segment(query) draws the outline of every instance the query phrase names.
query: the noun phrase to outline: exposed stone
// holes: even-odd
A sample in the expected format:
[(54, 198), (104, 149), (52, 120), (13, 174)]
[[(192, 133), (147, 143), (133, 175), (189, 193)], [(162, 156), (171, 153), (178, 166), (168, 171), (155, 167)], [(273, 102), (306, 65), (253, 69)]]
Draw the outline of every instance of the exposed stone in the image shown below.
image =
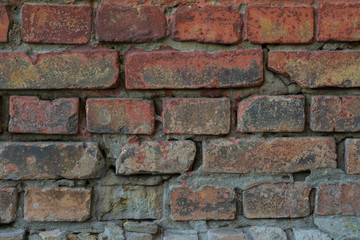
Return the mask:
[(236, 229), (212, 229), (214, 230), (210, 230), (207, 232), (208, 240), (246, 240), (245, 236), (242, 230)]
[(1, 231), (0, 234), (0, 240), (25, 240), (25, 234), (26, 234), (25, 230), (13, 230), (15, 229), (7, 230), (5, 228), (5, 231)]
[(140, 222), (126, 221), (123, 226), (126, 231), (143, 233), (156, 234), (158, 231), (158, 226), (156, 223), (152, 222)]
[(265, 227), (261, 226), (259, 227), (252, 227), (248, 229), (247, 230), (252, 240), (287, 240), (287, 238), (286, 234), (281, 228), (275, 227)]
[(188, 230), (186, 232), (186, 230), (175, 232), (177, 231), (168, 231), (168, 230), (164, 232), (164, 235), (163, 240), (198, 240), (198, 236), (196, 231)]
[[(2, 187), (4, 188), (0, 188), (0, 224), (14, 222), (16, 219), (18, 197), (18, 194), (17, 189), (12, 187)], [(0, 234), (0, 238), (1, 240), (1, 236)]]
[(290, 238), (290, 240), (331, 240), (331, 238), (326, 234), (316, 229), (292, 229), (292, 235)]
[(151, 234), (145, 233), (128, 232), (125, 232), (126, 240), (152, 240), (153, 238)]

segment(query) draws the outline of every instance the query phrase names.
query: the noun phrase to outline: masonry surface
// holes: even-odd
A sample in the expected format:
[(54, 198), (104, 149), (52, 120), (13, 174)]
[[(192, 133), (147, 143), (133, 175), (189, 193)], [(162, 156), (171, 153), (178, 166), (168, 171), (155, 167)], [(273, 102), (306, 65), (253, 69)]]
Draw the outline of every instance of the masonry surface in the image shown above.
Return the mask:
[(356, 0), (55, 0), (0, 0), (0, 240), (295, 240), (360, 240), (360, 1)]

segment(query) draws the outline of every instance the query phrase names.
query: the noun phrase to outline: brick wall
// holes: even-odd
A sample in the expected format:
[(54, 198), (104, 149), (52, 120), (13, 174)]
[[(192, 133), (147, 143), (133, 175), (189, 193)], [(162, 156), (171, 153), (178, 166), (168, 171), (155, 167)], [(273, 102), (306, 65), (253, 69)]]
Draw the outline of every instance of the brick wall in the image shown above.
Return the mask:
[(61, 0), (47, 1), (3, 0), (0, 7), (0, 239), (63, 240), (161, 240), (347, 240), (360, 238), (360, 0), (113, 0), (91, 1)]

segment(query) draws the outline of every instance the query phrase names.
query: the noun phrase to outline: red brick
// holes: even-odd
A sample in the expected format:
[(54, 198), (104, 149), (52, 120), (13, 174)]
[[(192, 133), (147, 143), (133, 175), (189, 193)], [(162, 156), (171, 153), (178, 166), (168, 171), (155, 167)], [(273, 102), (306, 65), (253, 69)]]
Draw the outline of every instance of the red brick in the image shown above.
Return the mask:
[(65, 187), (51, 188), (43, 188), (27, 187), (25, 190), (24, 215), (24, 219), (27, 221), (38, 221), (47, 222), (52, 221), (56, 222), (61, 221), (84, 221), (90, 218), (91, 190), (83, 188), (69, 188)]
[(356, 132), (360, 131), (360, 124), (359, 120), (360, 116), (360, 97), (356, 96), (313, 96), (311, 99), (310, 122), (310, 127), (312, 131), (319, 132)]
[(304, 217), (310, 215), (309, 198), (311, 187), (302, 183), (278, 183), (276, 184), (262, 184), (251, 188), (244, 191), (243, 198), (244, 216), (248, 218), (295, 218)]
[(345, 142), (345, 172), (348, 174), (360, 174), (360, 139), (346, 139)]
[(230, 188), (222, 188), (209, 186), (205, 186), (200, 188), (190, 187), (185, 187), (175, 188), (171, 190), (171, 215), (173, 220), (179, 221), (202, 220), (230, 220), (235, 218), (236, 209), (235, 202), (235, 191)]
[(5, 5), (0, 5), (0, 42), (7, 42), (8, 40), (8, 35), (9, 25), (10, 23), (7, 11)]
[(109, 50), (81, 50), (77, 51), (68, 51), (37, 54), (32, 58), (24, 52), (0, 52), (0, 89), (96, 89), (111, 88), (115, 85), (119, 75), (119, 67), (118, 52)]
[(324, 184), (319, 187), (316, 193), (315, 214), (322, 215), (329, 215), (360, 216), (360, 183), (335, 183), (333, 184)]
[(102, 168), (104, 161), (100, 151), (96, 143), (70, 142), (2, 142), (0, 145), (0, 179), (13, 180), (48, 179), (57, 179), (61, 178), (74, 179), (83, 179), (96, 178), (100, 177)]
[(360, 66), (360, 51), (320, 51), (316, 52), (304, 51), (294, 51), (290, 52), (269, 52), (269, 62), (268, 67), (273, 70), (279, 73), (290, 77), (291, 80), (297, 83), (300, 87), (305, 88), (336, 87), (348, 88), (353, 87), (360, 87), (360, 73), (358, 70)]
[(199, 134), (214, 135), (227, 134), (230, 130), (230, 100), (226, 98), (201, 98), (197, 99), (163, 99), (163, 106), (162, 118), (163, 124), (163, 131), (167, 134)]
[(21, 34), (24, 42), (35, 43), (46, 43), (69, 44), (82, 44), (86, 43), (90, 40), (91, 30), (91, 20), (92, 10), (90, 6), (84, 5), (40, 5), (24, 4), (22, 11), (22, 23)]
[(262, 50), (240, 50), (224, 51), (216, 53), (196, 52), (182, 52), (167, 50), (147, 52), (132, 52), (126, 55), (125, 60), (125, 68), (126, 88), (131, 89), (182, 89), (215, 88), (248, 87), (260, 85), (263, 81), (263, 54)]
[(39, 100), (39, 97), (32, 97), (10, 96), (10, 108), (9, 113), (10, 117), (9, 128), (9, 132), (20, 133), (30, 133), (53, 134), (76, 134), (78, 131), (78, 122), (79, 100), (76, 98), (61, 98), (50, 101)]
[(334, 138), (310, 137), (305, 137), (301, 138), (272, 138), (266, 139), (262, 138), (256, 139), (221, 139), (207, 140), (203, 145), (204, 172), (227, 173), (248, 173), (252, 172), (285, 173), (290, 173), (323, 168), (331, 168), (335, 169), (337, 165), (336, 160), (336, 144)]
[(116, 173), (122, 175), (141, 174), (145, 173), (160, 174), (167, 174), (182, 173), (188, 171), (192, 165), (195, 158), (196, 148), (194, 142), (190, 141), (145, 141), (147, 142), (127, 144), (123, 147), (120, 155), (116, 163)]
[(313, 41), (314, 33), (314, 10), (311, 6), (305, 5), (301, 5), (297, 6), (293, 5), (271, 5), (267, 4), (261, 5), (249, 5), (247, 8), (247, 38), (253, 43), (309, 43)]
[(88, 131), (92, 133), (113, 133), (136, 134), (151, 134), (154, 132), (155, 116), (155, 112), (154, 105), (152, 101), (136, 99), (120, 99), (111, 98), (107, 99), (88, 99), (86, 103), (87, 127)]
[(200, 42), (231, 44), (239, 42), (241, 38), (242, 26), (241, 14), (234, 10), (228, 7), (216, 6), (209, 6), (204, 8), (200, 8), (184, 6), (185, 7), (179, 7), (176, 12), (173, 20), (172, 31), (172, 39), (179, 41), (189, 41), (194, 40)]
[(103, 4), (97, 9), (96, 26), (96, 31), (100, 41), (115, 42), (145, 42), (153, 40), (158, 40), (164, 38), (166, 35), (166, 20), (163, 8), (154, 6), (143, 6), (133, 7), (109, 4)]
[(238, 104), (237, 129), (240, 132), (300, 132), (304, 131), (305, 119), (305, 100), (304, 96), (253, 96), (242, 101)]
[(14, 222), (16, 219), (17, 208), (18, 194), (17, 189), (12, 187), (3, 187), (5, 188), (0, 188), (0, 224), (9, 223)]
[(326, 3), (320, 3), (317, 8), (317, 32), (316, 37), (317, 41), (360, 41), (360, 2), (355, 3), (333, 2), (328, 2)]

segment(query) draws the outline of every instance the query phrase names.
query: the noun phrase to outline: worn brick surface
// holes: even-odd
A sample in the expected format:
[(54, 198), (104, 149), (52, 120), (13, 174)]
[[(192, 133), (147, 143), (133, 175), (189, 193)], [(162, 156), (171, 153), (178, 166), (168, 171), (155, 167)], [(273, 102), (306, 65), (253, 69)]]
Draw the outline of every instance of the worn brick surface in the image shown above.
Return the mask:
[(162, 116), (164, 132), (167, 134), (199, 134), (216, 135), (229, 133), (230, 127), (230, 102), (228, 98), (211, 99), (200, 98), (202, 99), (163, 99), (163, 109)]
[(70, 51), (43, 53), (35, 54), (32, 59), (24, 52), (0, 52), (0, 89), (97, 89), (110, 88), (114, 86), (119, 76), (119, 68), (118, 55), (116, 51), (100, 50), (93, 50), (87, 51), (84, 50), (80, 51)]
[(307, 43), (312, 42), (314, 35), (314, 11), (312, 7), (307, 5), (301, 5), (297, 6), (291, 5), (284, 5), (276, 6), (268, 4), (264, 4), (262, 5), (249, 5), (247, 8), (247, 38), (253, 43)]
[(246, 240), (243, 231), (238, 229), (212, 229), (214, 230), (210, 230), (207, 232), (208, 240)]
[(179, 231), (179, 230), (175, 232), (173, 231), (165, 231), (164, 234), (163, 240), (199, 240), (197, 232), (192, 230), (187, 230)]
[(345, 142), (345, 168), (345, 172), (348, 174), (360, 174), (360, 139), (346, 139)]
[(240, 13), (228, 7), (216, 6), (209, 6), (205, 8), (199, 8), (186, 6), (184, 7), (179, 7), (176, 12), (173, 20), (172, 31), (172, 39), (179, 41), (189, 41), (194, 40), (200, 42), (207, 42), (216, 43), (231, 44), (239, 42), (241, 38), (242, 28), (242, 18)]
[(26, 232), (23, 230), (9, 230), (11, 231), (0, 232), (0, 240), (25, 240), (25, 238)]
[(292, 229), (292, 234), (290, 240), (299, 240), (310, 239), (317, 240), (331, 240), (331, 238), (326, 234), (316, 229)]
[(317, 41), (360, 41), (360, 12), (359, 10), (360, 6), (359, 2), (348, 3), (344, 2), (332, 2), (328, 1), (330, 2), (320, 3), (317, 7), (317, 33), (316, 37)]
[(242, 101), (238, 105), (237, 126), (237, 130), (241, 132), (300, 132), (304, 131), (305, 121), (305, 98), (302, 96), (253, 96)]
[(2, 142), (0, 145), (0, 179), (16, 180), (35, 179), (56, 179), (60, 178), (77, 179), (84, 179), (100, 177), (102, 164), (104, 160), (96, 143), (68, 142)]
[(260, 85), (263, 81), (263, 54), (262, 50), (240, 50), (222, 51), (215, 53), (197, 52), (199, 51), (189, 52), (181, 52), (170, 50), (152, 51), (154, 52), (136, 51), (128, 53), (125, 57), (125, 66), (126, 88), (131, 89), (182, 89), (215, 88), (247, 87)]
[(90, 218), (91, 190), (83, 188), (69, 188), (65, 187), (51, 188), (45, 188), (27, 187), (25, 191), (24, 214), (24, 219), (27, 221), (39, 221), (43, 222), (56, 221), (54, 222), (63, 221), (84, 221)]
[(9, 113), (10, 117), (9, 126), (9, 132), (20, 133), (30, 133), (53, 134), (76, 134), (78, 131), (78, 122), (79, 100), (76, 98), (61, 98), (50, 101), (39, 100), (39, 98), (37, 97), (10, 96), (10, 108)]
[(310, 127), (312, 131), (317, 132), (356, 132), (360, 131), (360, 97), (356, 96), (313, 96), (311, 99), (310, 122)]
[(325, 168), (336, 168), (336, 144), (334, 138), (308, 137), (301, 138), (272, 138), (266, 139), (262, 138), (254, 139), (237, 139), (233, 138), (227, 139), (220, 139), (208, 140), (203, 143), (203, 150), (204, 172), (231, 173), (244, 173), (257, 172), (280, 173), (286, 173)]
[(146, 141), (148, 142), (128, 144), (123, 147), (120, 156), (117, 160), (116, 165), (116, 173), (122, 175), (126, 175), (146, 173), (159, 174), (165, 174), (182, 173), (188, 171), (192, 165), (195, 158), (196, 148), (194, 142), (190, 141)]
[(90, 40), (91, 30), (91, 17), (92, 11), (90, 6), (84, 5), (39, 5), (25, 4), (22, 9), (22, 26), (21, 33), (23, 42), (36, 43), (47, 43), (70, 44), (82, 44), (86, 43)]
[(256, 227), (250, 227), (248, 230), (249, 234), (249, 238), (250, 236), (252, 240), (287, 240), (287, 237), (285, 232), (279, 227), (274, 227), (258, 226), (254, 226)]
[(151, 234), (145, 233), (128, 232), (125, 232), (125, 234), (126, 240), (152, 240), (153, 238)]
[(96, 26), (96, 31), (100, 41), (117, 42), (143, 42), (160, 39), (166, 37), (166, 21), (163, 8), (155, 6), (146, 6), (132, 7), (121, 5), (103, 4), (97, 9)]
[(171, 208), (171, 215), (172, 219), (178, 221), (201, 220), (227, 220), (234, 219), (236, 211), (235, 200), (235, 191), (229, 188), (225, 188), (208, 186), (204, 186), (200, 188), (190, 187), (181, 187), (172, 189), (170, 194)]
[(244, 216), (248, 218), (295, 218), (304, 217), (310, 215), (310, 209), (309, 198), (311, 187), (302, 183), (279, 183), (275, 184), (262, 184), (248, 189), (244, 191), (243, 196)]
[(324, 184), (318, 187), (316, 194), (315, 214), (322, 215), (331, 215), (360, 216), (360, 183), (355, 182), (353, 183), (344, 183)]
[(269, 54), (269, 60), (268, 67), (273, 70), (282, 74), (291, 77), (289, 78), (303, 88), (337, 87), (345, 88), (360, 87), (360, 79), (358, 70), (360, 65), (360, 51), (295, 51), (283, 52), (271, 51)]
[[(18, 197), (18, 194), (17, 189), (12, 187), (2, 187), (4, 188), (0, 188), (0, 224), (10, 223), (15, 221), (16, 219)], [(1, 236), (0, 234), (0, 238), (1, 240)]]
[(152, 134), (154, 130), (155, 113), (153, 101), (134, 99), (117, 99), (111, 98), (109, 99), (88, 99), (86, 103), (87, 127), (88, 131), (94, 133), (114, 133), (137, 134)]
[(10, 23), (8, 14), (5, 5), (0, 5), (0, 42), (7, 42), (8, 40), (8, 35), (9, 27)]

